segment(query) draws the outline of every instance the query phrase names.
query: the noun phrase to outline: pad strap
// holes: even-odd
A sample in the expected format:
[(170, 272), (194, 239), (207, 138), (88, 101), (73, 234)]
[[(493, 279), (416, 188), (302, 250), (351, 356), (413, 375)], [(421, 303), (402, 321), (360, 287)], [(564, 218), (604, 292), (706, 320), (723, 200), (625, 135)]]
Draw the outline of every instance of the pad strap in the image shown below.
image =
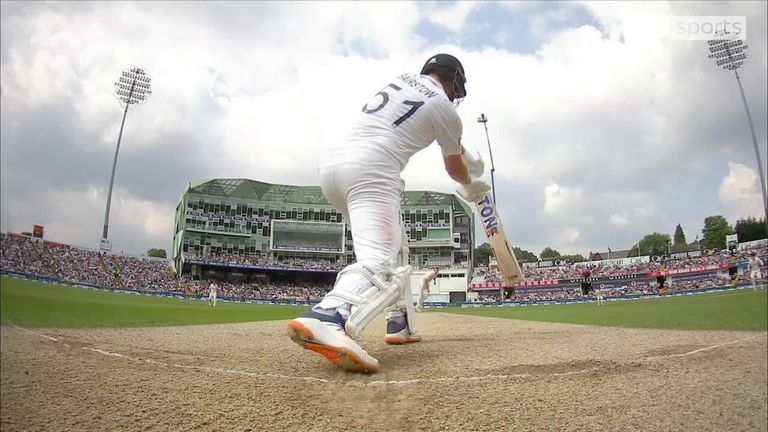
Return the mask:
[[(355, 263), (342, 270), (337, 276), (336, 280), (337, 284), (342, 275), (349, 273), (362, 275), (379, 290), (383, 290), (387, 288), (387, 285), (375, 275), (371, 269), (363, 264), (359, 263)], [(331, 298), (339, 300), (345, 303), (351, 304), (355, 306), (360, 306), (364, 304), (368, 301), (367, 297), (334, 288), (330, 292), (326, 294), (325, 298)]]

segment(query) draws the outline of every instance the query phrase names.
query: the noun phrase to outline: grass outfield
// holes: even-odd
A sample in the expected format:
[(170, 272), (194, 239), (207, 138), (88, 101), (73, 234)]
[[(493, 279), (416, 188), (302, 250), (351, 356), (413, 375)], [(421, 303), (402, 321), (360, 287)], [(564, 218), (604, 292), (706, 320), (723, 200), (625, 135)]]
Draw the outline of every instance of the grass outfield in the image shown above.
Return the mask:
[(223, 302), (217, 302), (216, 308), (208, 306), (207, 302), (107, 292), (57, 285), (52, 285), (6, 277), (1, 277), (0, 282), (0, 318), (3, 324), (11, 323), (24, 327), (61, 327), (72, 328), (95, 327), (140, 327), (227, 323), (291, 319), (297, 317), (305, 307), (274, 305), (263, 305)]
[[(304, 310), (304, 306), (265, 305), (219, 302), (215, 308), (208, 306), (207, 302), (97, 291), (2, 277), (0, 281), (0, 321), (26, 327), (143, 327), (225, 323), (292, 319)], [(743, 330), (758, 331), (768, 329), (768, 293), (765, 289), (755, 292), (750, 289), (737, 291), (658, 299), (609, 302), (600, 307), (590, 304), (515, 307), (463, 308), (444, 308), (435, 311), (503, 318), (606, 326), (693, 330)]]
[(584, 304), (494, 308), (453, 308), (439, 310), (453, 313), (512, 319), (622, 327), (687, 330), (736, 330), (759, 331), (768, 329), (768, 292), (765, 288), (756, 292), (750, 288), (737, 291), (643, 300), (606, 302), (602, 307), (592, 304)]

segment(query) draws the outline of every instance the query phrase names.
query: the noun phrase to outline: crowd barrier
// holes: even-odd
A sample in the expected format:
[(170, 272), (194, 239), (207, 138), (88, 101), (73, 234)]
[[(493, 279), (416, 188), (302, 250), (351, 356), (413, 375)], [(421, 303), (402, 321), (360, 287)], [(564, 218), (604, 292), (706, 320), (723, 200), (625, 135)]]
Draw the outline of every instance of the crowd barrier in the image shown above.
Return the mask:
[[(1, 269), (0, 274), (19, 279), (32, 280), (44, 283), (64, 285), (95, 290), (116, 292), (120, 293), (182, 299), (207, 300), (208, 296), (203, 294), (189, 295), (178, 292), (156, 291), (110, 287), (85, 283), (73, 282), (42, 276)], [(424, 309), (436, 309), (456, 307), (465, 308), (506, 307), (520, 307), (565, 304), (573, 304), (592, 303), (596, 302), (596, 297), (584, 297), (576, 299), (527, 301), (481, 302), (461, 302), (457, 303), (439, 302), (424, 302)], [(626, 295), (605, 297), (604, 301), (609, 302), (684, 296), (737, 290), (751, 287), (751, 283), (743, 283), (739, 285), (662, 293)], [(222, 296), (217, 297), (217, 301), (227, 301), (236, 303), (285, 305), (298, 306), (313, 306), (318, 301), (305, 301)]]

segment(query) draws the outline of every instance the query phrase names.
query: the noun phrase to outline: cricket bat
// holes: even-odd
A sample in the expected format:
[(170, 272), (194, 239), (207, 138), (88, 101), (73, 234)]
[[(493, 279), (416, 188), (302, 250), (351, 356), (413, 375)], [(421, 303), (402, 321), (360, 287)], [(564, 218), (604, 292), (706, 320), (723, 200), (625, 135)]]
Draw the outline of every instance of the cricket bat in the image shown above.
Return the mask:
[(495, 205), (491, 197), (489, 192), (476, 202), (476, 206), (481, 219), (482, 224), (492, 249), (502, 275), (507, 286), (512, 286), (524, 280), (524, 276), (517, 259), (505, 233)]

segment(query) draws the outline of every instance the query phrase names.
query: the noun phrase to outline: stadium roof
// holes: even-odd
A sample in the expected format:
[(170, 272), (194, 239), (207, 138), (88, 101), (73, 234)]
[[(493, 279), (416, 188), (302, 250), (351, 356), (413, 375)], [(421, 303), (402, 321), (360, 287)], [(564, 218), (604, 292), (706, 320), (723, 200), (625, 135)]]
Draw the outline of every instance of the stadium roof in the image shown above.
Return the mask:
[(316, 204), (328, 204), (318, 186), (297, 186), (265, 183), (247, 179), (213, 179), (205, 181), (190, 183), (189, 192), (227, 197), (253, 200)]
[(606, 252), (590, 252), (589, 257), (589, 261), (596, 261), (608, 259), (619, 259), (628, 258), (633, 251), (633, 249), (629, 249), (625, 250), (610, 250)]
[[(188, 191), (194, 193), (253, 200), (329, 205), (319, 186), (301, 186), (266, 183), (248, 179), (214, 179), (198, 182), (191, 182)], [(449, 205), (453, 206), (460, 205), (467, 213), (472, 212), (467, 206), (453, 195), (449, 194), (430, 191), (405, 191), (401, 197), (401, 205), (406, 206), (431, 205)]]

